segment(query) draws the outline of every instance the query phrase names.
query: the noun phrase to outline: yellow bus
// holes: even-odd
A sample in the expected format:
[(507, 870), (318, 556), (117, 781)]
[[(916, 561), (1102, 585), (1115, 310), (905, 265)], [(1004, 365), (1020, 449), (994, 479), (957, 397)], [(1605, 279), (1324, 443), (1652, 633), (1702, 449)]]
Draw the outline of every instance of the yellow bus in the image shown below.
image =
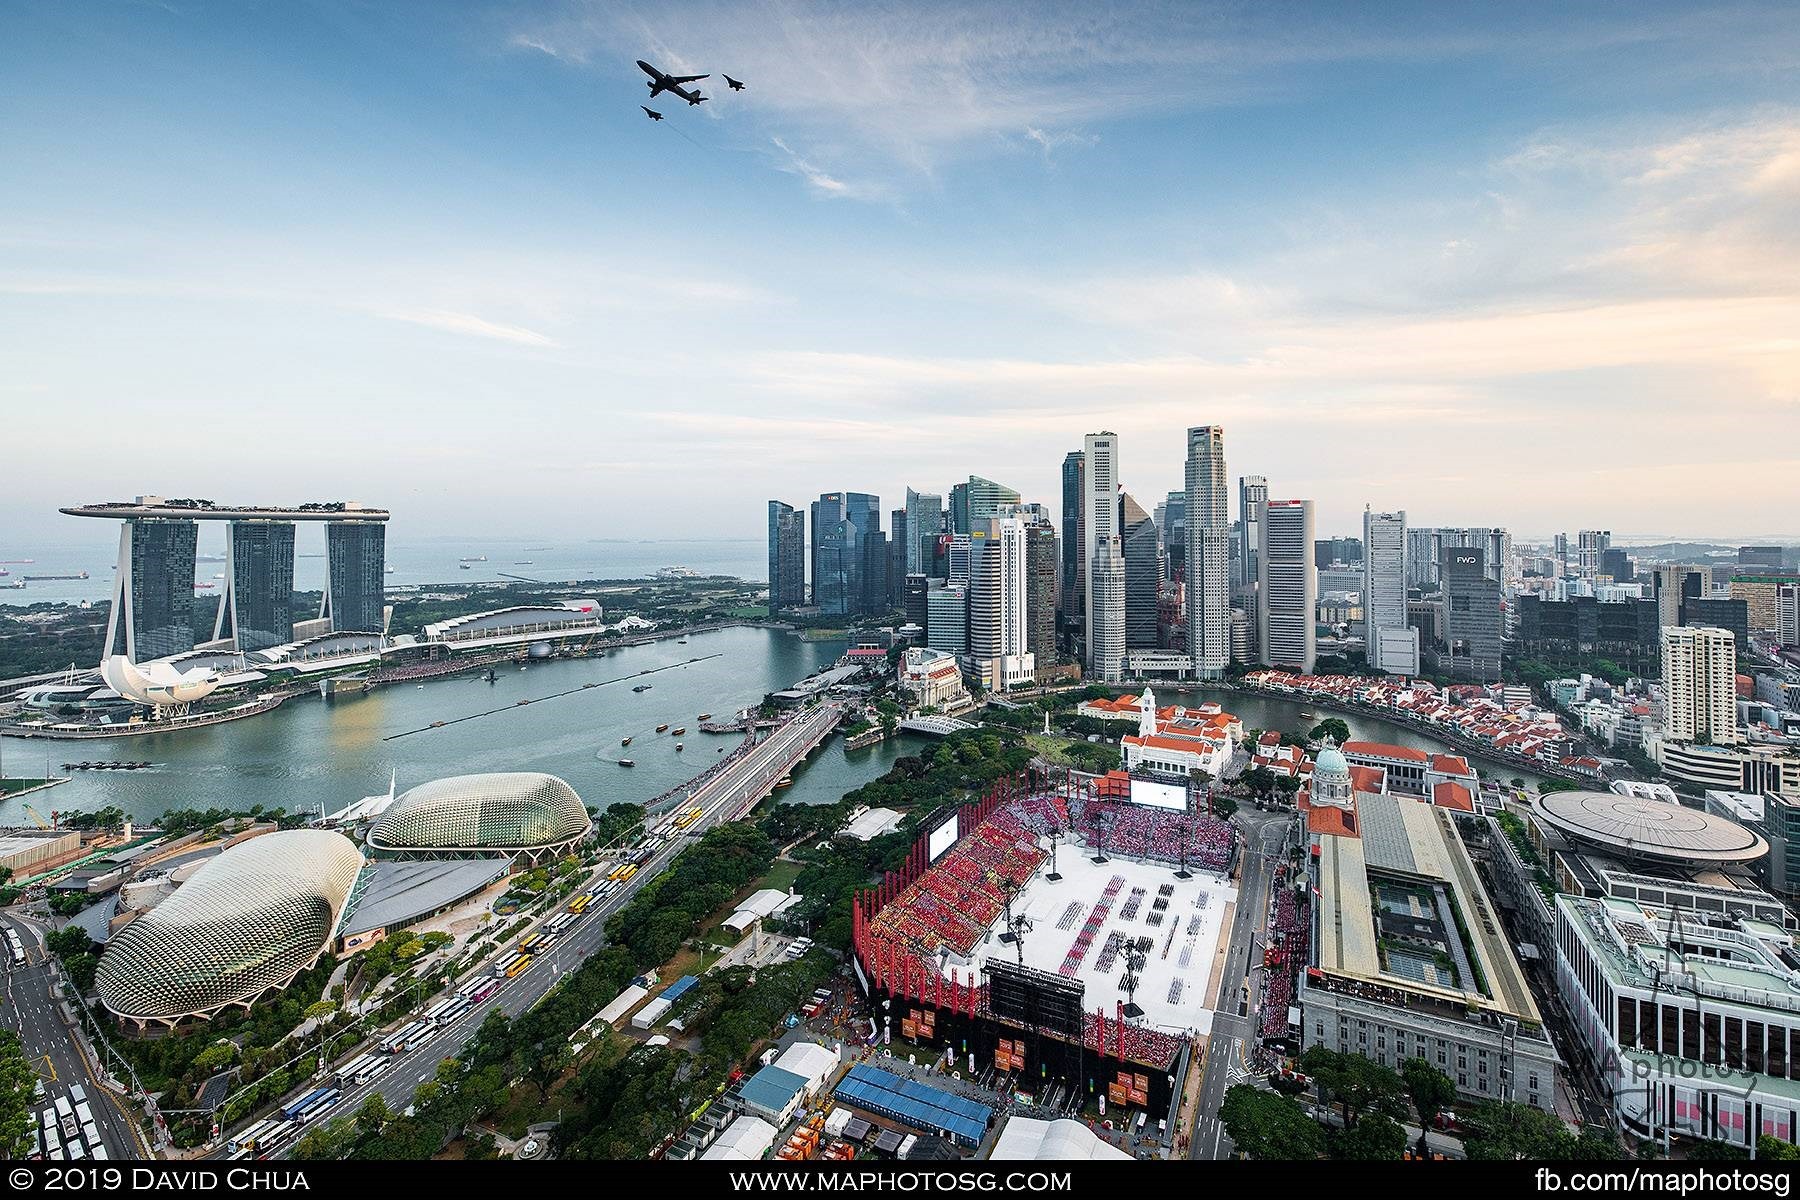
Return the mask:
[(574, 898), (568, 907), (568, 911), (578, 915), (584, 913), (595, 897), (591, 892), (584, 892)]
[(621, 882), (628, 880), (637, 873), (639, 867), (635, 864), (627, 864), (617, 876), (617, 879)]
[(529, 968), (534, 960), (532, 955), (524, 954), (508, 967), (506, 973), (506, 978), (510, 979), (515, 978)]
[(690, 810), (677, 820), (676, 825), (678, 829), (685, 829), (700, 819), (702, 815), (702, 809), (697, 806)]
[(519, 951), (524, 952), (530, 952), (542, 939), (544, 935), (540, 932), (535, 932), (522, 940), (518, 947)]

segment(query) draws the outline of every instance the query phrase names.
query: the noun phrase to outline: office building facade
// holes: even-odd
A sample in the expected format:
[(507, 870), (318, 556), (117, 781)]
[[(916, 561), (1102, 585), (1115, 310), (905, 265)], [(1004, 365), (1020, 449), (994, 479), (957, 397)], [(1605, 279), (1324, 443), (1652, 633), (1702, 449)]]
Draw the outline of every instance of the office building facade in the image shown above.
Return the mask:
[(1087, 435), (1084, 440), (1083, 533), (1087, 549), (1085, 612), (1085, 666), (1090, 674), (1105, 682), (1122, 678), (1125, 649), (1125, 580), (1119, 524), (1119, 440), (1111, 431)]
[(332, 631), (385, 634), (385, 524), (378, 521), (334, 521), (326, 526), (328, 586), (319, 616), (330, 619)]
[(122, 521), (120, 548), (104, 656), (123, 655), (135, 663), (192, 650), (195, 645), (193, 601), (198, 524), (191, 519), (134, 518)]
[(1453, 679), (1482, 683), (1500, 680), (1504, 633), (1501, 584), (1488, 573), (1485, 551), (1477, 547), (1452, 546), (1444, 550), (1440, 566), (1440, 586), (1444, 594), (1446, 654), (1442, 666)]
[(909, 575), (920, 574), (929, 575), (936, 540), (943, 528), (943, 498), (938, 494), (918, 492), (908, 487), (905, 500), (906, 526), (903, 539), (906, 547), (905, 572)]
[(1578, 532), (1577, 553), (1577, 565), (1580, 578), (1594, 581), (1602, 572), (1602, 562), (1605, 552), (1610, 546), (1610, 530), (1582, 530)]
[(805, 516), (794, 507), (778, 500), (769, 500), (768, 505), (768, 540), (769, 602), (771, 615), (782, 610), (805, 607), (806, 601)]
[(974, 673), (986, 689), (1002, 692), (1013, 686), (1034, 681), (1035, 665), (1027, 649), (1029, 637), (1028, 607), (1029, 593), (1026, 524), (1017, 517), (982, 519), (971, 532), (973, 580), (969, 595), (968, 653), (974, 665)]
[(1396, 675), (1415, 675), (1420, 668), (1418, 631), (1407, 623), (1406, 512), (1377, 513), (1365, 508), (1363, 528), (1362, 600), (1367, 661), (1372, 668)]
[(1129, 493), (1122, 493), (1120, 499), (1120, 530), (1126, 577), (1126, 649), (1154, 649), (1159, 645), (1158, 602), (1162, 581), (1162, 558), (1158, 526)]
[(1316, 631), (1317, 581), (1312, 559), (1313, 507), (1311, 500), (1269, 500), (1266, 504), (1258, 556), (1259, 639), (1263, 664), (1306, 673), (1313, 672), (1316, 659)]
[[(1231, 605), (1229, 488), (1222, 426), (1206, 425), (1187, 429), (1184, 469), (1185, 573), (1187, 651), (1194, 676), (1204, 679), (1220, 679), (1231, 661)], [(1257, 506), (1267, 505), (1264, 485)]]
[(1027, 629), (1026, 650), (1032, 657), (1039, 674), (1056, 664), (1058, 658), (1056, 608), (1060, 571), (1059, 546), (1056, 528), (1047, 518), (1026, 522), (1026, 613)]
[(961, 656), (968, 652), (969, 591), (966, 584), (954, 582), (930, 589), (927, 599), (928, 618), (927, 627), (927, 645), (934, 649)]
[(1061, 469), (1062, 511), (1061, 582), (1058, 607), (1064, 629), (1072, 631), (1079, 627), (1085, 614), (1086, 587), (1085, 578), (1086, 555), (1083, 528), (1085, 456), (1081, 450), (1066, 453)]

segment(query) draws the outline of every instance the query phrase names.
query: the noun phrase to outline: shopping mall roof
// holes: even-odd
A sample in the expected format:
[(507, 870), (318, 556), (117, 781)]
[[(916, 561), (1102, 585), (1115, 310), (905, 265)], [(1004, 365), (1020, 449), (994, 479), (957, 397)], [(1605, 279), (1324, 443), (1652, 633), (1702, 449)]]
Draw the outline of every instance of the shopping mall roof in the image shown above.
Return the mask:
[(1564, 791), (1537, 795), (1531, 800), (1534, 815), (1570, 838), (1631, 858), (1642, 858), (1694, 865), (1710, 865), (1754, 861), (1768, 852), (1768, 844), (1758, 833), (1726, 818), (1680, 805), (1605, 792)]

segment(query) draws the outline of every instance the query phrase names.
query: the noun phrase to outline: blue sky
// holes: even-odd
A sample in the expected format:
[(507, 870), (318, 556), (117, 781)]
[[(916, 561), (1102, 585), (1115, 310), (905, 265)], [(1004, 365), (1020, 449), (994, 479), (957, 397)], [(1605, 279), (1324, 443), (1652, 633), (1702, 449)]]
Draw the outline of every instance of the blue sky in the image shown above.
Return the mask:
[[(0, 527), (55, 535), (57, 504), (150, 491), (281, 502), (333, 495), (389, 504), (421, 533), (755, 537), (764, 501), (847, 487), (898, 497), (979, 472), (1053, 503), (1060, 457), (1092, 429), (1119, 431), (1125, 484), (1148, 505), (1180, 481), (1184, 427), (1223, 423), (1231, 472), (1266, 474), (1277, 496), (1315, 498), (1323, 532), (1355, 530), (1365, 501), (1431, 523), (1725, 536), (1800, 533), (1800, 24), (1789, 5), (1507, 5), (575, 3), (0, 3), (0, 408), (5, 415)], [(663, 124), (645, 120), (638, 57), (709, 79), (704, 107), (659, 102)]]

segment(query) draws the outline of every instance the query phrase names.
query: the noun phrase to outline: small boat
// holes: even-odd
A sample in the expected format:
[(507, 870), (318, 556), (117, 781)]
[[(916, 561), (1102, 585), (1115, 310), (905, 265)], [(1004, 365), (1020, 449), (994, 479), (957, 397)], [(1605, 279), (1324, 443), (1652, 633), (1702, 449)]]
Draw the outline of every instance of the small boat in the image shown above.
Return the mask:
[(786, 788), (792, 785), (793, 781), (790, 776), (777, 782), (774, 786), (776, 790)]
[(697, 720), (704, 721), (711, 718), (712, 714), (708, 713), (702, 713), (698, 715)]
[(659, 734), (668, 730), (670, 726), (666, 723), (657, 725), (654, 732)]
[(677, 644), (682, 645), (687, 645), (689, 641), (685, 638), (679, 639)]
[(497, 674), (491, 667), (486, 673), (485, 680), (491, 684), (497, 681)]
[(472, 569), (470, 565), (466, 563), (459, 563), (459, 569), (466, 570), (470, 570)]
[(528, 705), (532, 701), (529, 699), (521, 699), (516, 702), (516, 706), (521, 706)]
[(630, 759), (622, 758), (616, 761), (618, 766), (625, 767), (635, 767), (635, 762)]
[(622, 739), (621, 746), (629, 746), (632, 741), (632, 737), (628, 736)]
[(650, 689), (654, 685), (645, 684), (641, 684), (633, 687), (632, 691), (635, 693), (641, 693)]
[(677, 727), (672, 732), (672, 736), (680, 737), (686, 734), (686, 727)]
[(684, 748), (683, 744), (679, 742), (675, 744), (675, 750), (680, 753)]
[(440, 728), (444, 726), (445, 722), (440, 720), (432, 722), (430, 726), (432, 728)]

